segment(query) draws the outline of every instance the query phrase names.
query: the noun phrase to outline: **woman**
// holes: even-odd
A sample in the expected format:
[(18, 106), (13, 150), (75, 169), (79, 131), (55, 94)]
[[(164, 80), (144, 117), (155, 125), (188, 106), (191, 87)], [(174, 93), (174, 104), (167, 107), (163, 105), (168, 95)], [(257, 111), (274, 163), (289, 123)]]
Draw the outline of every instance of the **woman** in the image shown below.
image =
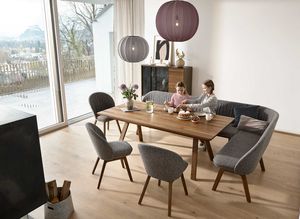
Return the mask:
[[(182, 104), (178, 106), (178, 107), (187, 109), (191, 111), (196, 111), (204, 113), (210, 113), (215, 115), (216, 114), (217, 104), (218, 100), (213, 91), (214, 91), (214, 82), (211, 80), (207, 80), (202, 84), (202, 88), (203, 92), (198, 98), (193, 100), (191, 99), (182, 101)], [(204, 142), (203, 143), (202, 139), (198, 147), (204, 150), (206, 149)]]
[(195, 111), (205, 113), (209, 113), (216, 114), (217, 104), (217, 98), (214, 93), (214, 82), (211, 80), (207, 80), (202, 84), (202, 88), (203, 92), (197, 99), (191, 99), (182, 101), (182, 104), (179, 105), (180, 108), (187, 108), (192, 111)]

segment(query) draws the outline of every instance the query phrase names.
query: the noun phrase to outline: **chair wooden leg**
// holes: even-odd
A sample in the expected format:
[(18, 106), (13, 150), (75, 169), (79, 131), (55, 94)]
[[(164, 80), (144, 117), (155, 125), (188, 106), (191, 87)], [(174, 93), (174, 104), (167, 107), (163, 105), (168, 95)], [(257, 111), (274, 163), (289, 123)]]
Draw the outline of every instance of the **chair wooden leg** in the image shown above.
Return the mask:
[(126, 168), (125, 167), (123, 159), (120, 159), (122, 167), (122, 168)]
[(123, 159), (125, 163), (128, 175), (131, 182), (133, 182), (133, 181), (130, 169), (128, 163), (127, 159), (125, 156)]
[(107, 161), (104, 161), (101, 172), (99, 179), (98, 185), (97, 188), (98, 190), (100, 187), (101, 181), (103, 177), (104, 172), (106, 165)]
[(174, 182), (169, 182), (169, 187), (168, 202), (168, 216), (170, 217), (171, 216), (171, 212), (172, 198), (172, 183)]
[(95, 164), (93, 169), (92, 173), (93, 175), (95, 171), (97, 166), (100, 159), (99, 157), (98, 157)]
[(139, 135), (139, 130), (137, 125), (136, 134), (137, 135)]
[(248, 186), (246, 175), (241, 175), (242, 180), (243, 182), (243, 186), (244, 188), (247, 201), (247, 202), (251, 203), (251, 199)]
[(203, 146), (203, 151), (206, 151), (206, 146), (205, 141), (201, 140), (200, 141), (202, 145), (203, 143), (204, 148)]
[(186, 185), (185, 179), (183, 174), (182, 173), (181, 178), (184, 189), (185, 195), (188, 195), (188, 191)]
[(140, 143), (141, 142), (143, 142), (143, 139), (142, 130), (141, 126), (137, 126), (137, 131)]
[(205, 145), (209, 155), (211, 161), (213, 161), (214, 155), (212, 150), (211, 145), (209, 141), (205, 141)]
[(107, 125), (107, 130), (109, 130), (110, 124), (109, 126), (110, 122), (108, 120)]
[(140, 204), (141, 205), (144, 195), (148, 185), (149, 181), (151, 177), (148, 175), (146, 181), (144, 185), (143, 190), (140, 197), (138, 204)]
[(116, 120), (117, 125), (120, 133), (122, 132), (121, 129), (120, 125), (118, 120)]
[(161, 186), (161, 180), (158, 180), (158, 186)]
[(103, 131), (105, 137), (106, 135), (106, 122), (104, 122), (103, 125)]
[(265, 169), (263, 158), (262, 159), (261, 157), (260, 162), (261, 169), (264, 173)]
[(222, 176), (224, 172), (224, 171), (221, 167), (219, 170), (216, 178), (214, 184), (212, 188), (213, 191), (216, 191), (217, 187)]

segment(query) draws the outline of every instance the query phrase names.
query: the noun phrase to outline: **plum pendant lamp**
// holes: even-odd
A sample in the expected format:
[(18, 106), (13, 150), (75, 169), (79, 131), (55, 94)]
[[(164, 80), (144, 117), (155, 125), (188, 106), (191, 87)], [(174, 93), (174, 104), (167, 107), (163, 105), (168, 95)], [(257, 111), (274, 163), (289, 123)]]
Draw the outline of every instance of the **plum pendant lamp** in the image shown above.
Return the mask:
[(198, 13), (195, 7), (191, 3), (184, 1), (178, 0), (170, 1), (163, 4), (159, 9), (156, 16), (156, 26), (157, 30), (161, 37), (169, 41), (180, 42), (188, 40), (192, 38), (198, 29), (199, 19)]
[(149, 46), (146, 40), (143, 38), (139, 36), (134, 36), (134, 29), (133, 22), (134, 18), (133, 5), (133, 0), (131, 2), (132, 9), (132, 13), (131, 28), (132, 26), (131, 32), (132, 36), (126, 36), (121, 39), (118, 45), (118, 51), (119, 55), (124, 61), (132, 63), (137, 62), (144, 60), (147, 56), (149, 52)]

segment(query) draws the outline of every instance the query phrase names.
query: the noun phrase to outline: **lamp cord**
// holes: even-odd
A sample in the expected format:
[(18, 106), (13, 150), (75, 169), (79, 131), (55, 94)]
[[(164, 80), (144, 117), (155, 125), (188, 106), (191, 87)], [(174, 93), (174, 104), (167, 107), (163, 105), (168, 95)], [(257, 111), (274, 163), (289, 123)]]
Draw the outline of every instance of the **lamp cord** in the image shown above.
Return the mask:
[(132, 24), (131, 29), (132, 33), (131, 33), (133, 37), (134, 35), (134, 16), (133, 5), (133, 1), (135, 0), (131, 0), (131, 7), (132, 13), (131, 22), (131, 26)]

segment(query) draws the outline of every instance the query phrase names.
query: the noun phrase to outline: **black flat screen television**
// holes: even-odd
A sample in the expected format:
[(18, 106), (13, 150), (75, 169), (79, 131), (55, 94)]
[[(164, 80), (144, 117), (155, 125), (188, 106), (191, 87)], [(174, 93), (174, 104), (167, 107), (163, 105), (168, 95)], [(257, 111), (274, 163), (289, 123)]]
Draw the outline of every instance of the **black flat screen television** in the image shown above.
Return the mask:
[(39, 139), (36, 116), (19, 111), (0, 106), (0, 218), (3, 219), (19, 218), (27, 214), (43, 204), (47, 201), (43, 168)]

